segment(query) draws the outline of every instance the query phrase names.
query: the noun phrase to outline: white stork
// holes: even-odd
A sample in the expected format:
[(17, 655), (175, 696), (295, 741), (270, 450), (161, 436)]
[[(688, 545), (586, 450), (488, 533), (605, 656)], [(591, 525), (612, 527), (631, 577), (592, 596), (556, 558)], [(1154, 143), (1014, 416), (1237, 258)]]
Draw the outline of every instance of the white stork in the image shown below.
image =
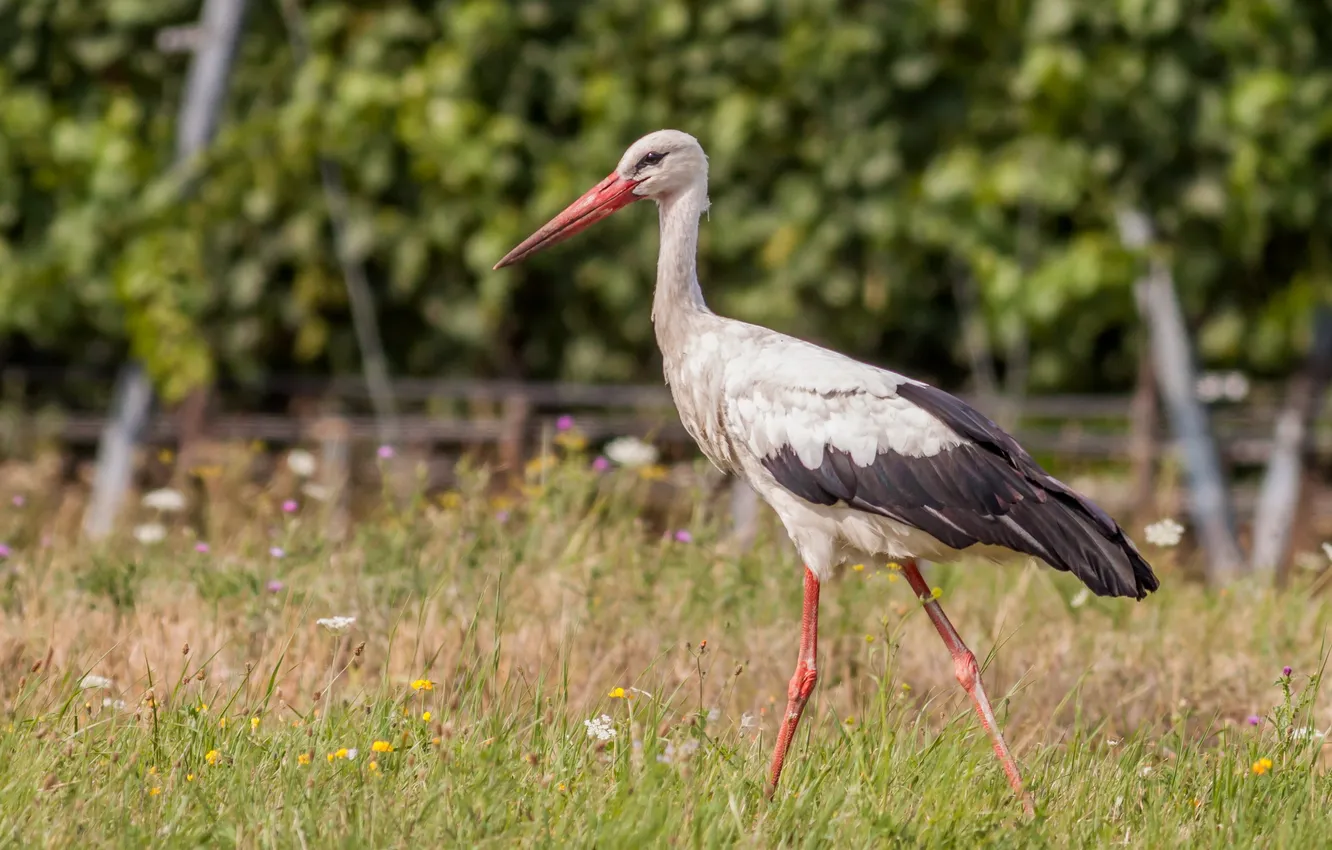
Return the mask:
[(695, 270), (700, 215), (707, 210), (707, 157), (695, 137), (663, 129), (639, 139), (625, 153), (613, 172), (495, 264), (497, 270), (565, 239), (637, 200), (658, 202), (661, 239), (652, 316), (668, 382), (683, 423), (706, 456), (722, 471), (742, 476), (777, 513), (806, 565), (800, 651), (771, 765), (768, 794), (776, 787), (789, 746), (816, 680), (817, 613), (820, 585), (840, 563), (897, 561), (952, 655), (956, 676), (972, 700), (1012, 786), (1029, 813), (1032, 806), (986, 695), (975, 657), (959, 637), (919, 572), (914, 558), (947, 559), (964, 549), (986, 554), (1006, 549), (1040, 558), (1055, 569), (1072, 572), (1096, 595), (1144, 598), (1159, 582), (1126, 534), (1103, 510), (1048, 474), (1007, 433), (959, 399), (926, 384), (761, 327), (718, 316), (706, 306)]

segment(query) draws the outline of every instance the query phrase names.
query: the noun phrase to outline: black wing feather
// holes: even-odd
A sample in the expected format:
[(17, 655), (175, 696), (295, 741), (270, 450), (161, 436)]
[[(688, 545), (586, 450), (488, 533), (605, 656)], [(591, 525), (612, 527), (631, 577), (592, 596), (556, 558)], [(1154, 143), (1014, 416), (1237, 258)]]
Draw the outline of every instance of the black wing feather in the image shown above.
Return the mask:
[(986, 417), (952, 395), (930, 386), (903, 382), (897, 394), (941, 420), (967, 442), (929, 457), (912, 457), (892, 452), (881, 452), (869, 466), (857, 466), (847, 452), (827, 445), (819, 468), (808, 469), (788, 445), (763, 460), (763, 464), (784, 488), (814, 504), (831, 505), (839, 502), (916, 526), (951, 548), (964, 549), (976, 544), (997, 545), (1040, 558), (1056, 569), (1072, 572), (1097, 595), (1143, 597), (1160, 586), (1157, 577), (1119, 526), (1101, 508), (1045, 472), (1015, 440)]

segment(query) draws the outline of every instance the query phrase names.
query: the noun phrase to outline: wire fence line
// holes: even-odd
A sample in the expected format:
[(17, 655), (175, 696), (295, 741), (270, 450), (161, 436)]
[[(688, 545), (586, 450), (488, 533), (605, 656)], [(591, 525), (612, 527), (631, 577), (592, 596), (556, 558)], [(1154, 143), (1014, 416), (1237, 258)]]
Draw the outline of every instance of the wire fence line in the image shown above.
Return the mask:
[[(559, 417), (573, 416), (579, 431), (594, 441), (625, 435), (650, 437), (666, 448), (690, 452), (693, 447), (675, 412), (668, 390), (663, 386), (409, 378), (393, 380), (392, 392), (404, 408), (398, 426), (400, 444), (447, 453), (488, 447), (509, 459), (519, 459)], [(247, 394), (265, 396), (267, 412), (240, 409), (234, 393), (216, 391), (199, 438), (216, 441), (263, 441), (281, 444), (314, 443), (333, 420), (352, 444), (384, 442), (362, 379), (275, 376)], [(1173, 452), (1173, 442), (1158, 419), (1151, 434), (1137, 434), (1131, 395), (1053, 395), (1024, 397), (1013, 431), (1030, 451), (1052, 461), (1123, 461), (1145, 436), (1158, 458)], [(0, 401), (0, 454), (14, 454), (35, 441), (61, 443), (77, 449), (94, 442), (108, 419), (104, 413), (25, 411), (20, 403)], [(1233, 465), (1261, 465), (1267, 460), (1280, 407), (1275, 402), (1258, 401), (1213, 407), (1211, 417), (1223, 458)], [(184, 433), (177, 412), (157, 410), (150, 417), (143, 432), (146, 443), (170, 446)], [(1316, 423), (1312, 449), (1316, 460), (1332, 458), (1332, 417), (1326, 410)], [(971, 399), (979, 408), (1002, 402)], [(12, 370), (7, 376), (12, 386), (18, 373)], [(24, 374), (17, 383), (40, 377)]]
[[(396, 452), (424, 468), (426, 487), (452, 487), (458, 457), (477, 454), (502, 473), (520, 471), (526, 459), (544, 450), (563, 418), (569, 417), (595, 450), (602, 441), (628, 435), (652, 440), (669, 460), (689, 460), (697, 452), (679, 420), (668, 390), (664, 386), (399, 378), (391, 389), (399, 404)], [(377, 481), (375, 448), (383, 443), (382, 427), (362, 379), (277, 375), (257, 386), (216, 388), (201, 427), (183, 411), (154, 410), (142, 430), (143, 445), (152, 449), (170, 448), (201, 463), (220, 454), (210, 450), (240, 443), (263, 443), (266, 452), (299, 446), (314, 450), (338, 490)], [(1161, 462), (1179, 463), (1179, 452), (1160, 416), (1143, 420), (1131, 395), (1052, 395), (1024, 397), (1013, 425), (1015, 436), (1039, 459), (1057, 471), (1118, 469), (1112, 476), (1128, 486), (1108, 486), (1096, 496), (1110, 511), (1142, 518), (1156, 509), (1139, 494), (1154, 492)], [(49, 387), (50, 375), (6, 369), (0, 399), (0, 460), (30, 456), (44, 447), (76, 455), (89, 453), (108, 423), (107, 413), (35, 411), (21, 402), (23, 387), (34, 381)], [(1216, 405), (1209, 411), (1221, 458), (1228, 467), (1257, 469), (1268, 461), (1281, 408), (1276, 400), (1259, 399)], [(1317, 421), (1305, 469), (1315, 472), (1332, 467), (1332, 417), (1326, 409)], [(742, 485), (733, 488), (729, 507), (736, 536), (743, 540), (753, 536), (756, 511), (752, 492)], [(1314, 473), (1303, 512), (1312, 517), (1332, 515), (1332, 489)], [(1230, 489), (1237, 517), (1244, 521), (1253, 514), (1258, 488), (1253, 481), (1241, 480)], [(971, 399), (982, 410), (1004, 399)], [(256, 398), (263, 398), (265, 411), (253, 410)], [(1145, 452), (1152, 463), (1137, 463)]]

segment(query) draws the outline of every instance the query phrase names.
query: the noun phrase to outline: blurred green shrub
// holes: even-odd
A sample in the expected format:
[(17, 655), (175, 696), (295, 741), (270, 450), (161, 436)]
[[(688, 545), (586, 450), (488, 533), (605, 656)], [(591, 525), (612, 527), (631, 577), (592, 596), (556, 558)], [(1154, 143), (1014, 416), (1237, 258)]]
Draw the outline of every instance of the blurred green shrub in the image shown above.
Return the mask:
[(182, 0), (0, 0), (0, 322), (0, 337), (18, 335), (75, 363), (141, 354), (169, 395), (223, 370), (242, 377), (272, 368), (353, 370), (358, 362), (316, 163), (321, 154), (343, 165), (352, 195), (351, 251), (368, 265), (397, 372), (656, 380), (649, 302), (656, 243), (654, 216), (640, 207), (582, 237), (582, 247), (549, 252), (512, 271), (490, 273), (494, 260), (611, 167), (633, 138), (664, 125), (693, 132), (711, 154), (713, 210), (702, 240), (701, 273), (714, 308), (950, 383), (963, 376), (953, 277), (967, 269), (998, 347), (1027, 338), (1035, 389), (1089, 389), (1128, 382), (1133, 372), (1133, 259), (1118, 246), (1114, 211), (1131, 204), (1154, 215), (1207, 361), (1264, 372), (1285, 369), (1305, 342), (1307, 308), (1327, 293), (1332, 195), (1332, 11), (1323, 3), (1056, 0), (903, 2), (836, 0), (447, 0), (372, 4), (319, 0), (303, 4), (316, 55), (296, 68), (277, 4), (253, 0), (223, 127), (195, 191), (180, 201), (166, 177), (187, 56), (157, 51), (159, 31), (195, 20), (199, 4)]

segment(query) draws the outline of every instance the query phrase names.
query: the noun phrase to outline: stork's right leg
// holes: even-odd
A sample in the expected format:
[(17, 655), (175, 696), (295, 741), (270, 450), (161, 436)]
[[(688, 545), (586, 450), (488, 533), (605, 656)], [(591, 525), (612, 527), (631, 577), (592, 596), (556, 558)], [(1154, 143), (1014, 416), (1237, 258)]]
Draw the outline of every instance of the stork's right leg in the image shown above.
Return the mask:
[(975, 656), (963, 642), (924, 580), (913, 558), (902, 561), (904, 573), (913, 591), (924, 604), (927, 614), (952, 655), (956, 677), (972, 699), (982, 725), (990, 736), (994, 750), (1014, 791), (1020, 799), (1027, 814), (1032, 815), (1034, 811), (1030, 795), (1026, 793), (1017, 767), (1000, 729), (985, 691)]
[(804, 709), (817, 681), (816, 659), (817, 649), (817, 625), (820, 584), (818, 579), (808, 567), (805, 572), (800, 649), (795, 672), (789, 684), (787, 708), (779, 729), (770, 769), (770, 777), (766, 793), (769, 798), (775, 791), (786, 757), (788, 748), (793, 738)]

